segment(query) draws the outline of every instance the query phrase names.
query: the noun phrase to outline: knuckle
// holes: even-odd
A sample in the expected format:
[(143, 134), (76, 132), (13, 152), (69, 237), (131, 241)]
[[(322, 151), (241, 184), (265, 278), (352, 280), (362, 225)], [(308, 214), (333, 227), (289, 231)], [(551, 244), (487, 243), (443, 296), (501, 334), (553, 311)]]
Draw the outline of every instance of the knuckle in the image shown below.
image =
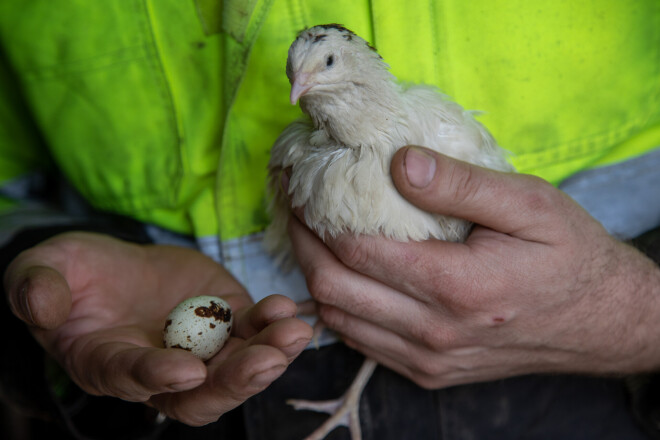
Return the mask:
[(436, 389), (440, 387), (444, 380), (447, 370), (443, 363), (439, 362), (436, 356), (431, 356), (429, 357), (425, 357), (417, 361), (412, 367), (411, 375), (410, 379), (419, 386), (425, 389)]
[(420, 387), (427, 390), (433, 390), (439, 388), (440, 381), (433, 375), (426, 372), (420, 372), (412, 378), (413, 382), (414, 382)]
[(339, 294), (336, 283), (336, 278), (332, 269), (324, 266), (314, 266), (307, 275), (307, 286), (313, 298), (322, 303), (330, 304), (334, 304), (336, 296)]
[(475, 178), (472, 167), (457, 163), (454, 163), (447, 174), (448, 183), (446, 187), (450, 188), (450, 204), (456, 205), (471, 201), (478, 194), (480, 186), (479, 180)]
[(433, 390), (439, 388), (438, 381), (425, 375), (420, 375), (412, 378), (412, 381), (421, 388), (427, 390)]
[(458, 319), (464, 322), (485, 311), (490, 307), (487, 297), (489, 295), (482, 293), (478, 293), (471, 292), (466, 289), (465, 294), (460, 297), (455, 296), (450, 299), (447, 299), (445, 305), (447, 309), (455, 319)]
[(353, 236), (343, 236), (336, 239), (335, 244), (333, 247), (334, 252), (345, 265), (358, 271), (363, 271), (369, 266), (371, 250), (370, 240), (365, 237), (358, 238)]
[(521, 202), (525, 210), (533, 212), (537, 214), (550, 212), (556, 210), (560, 201), (559, 193), (550, 183), (536, 176), (524, 176), (528, 180), (527, 191), (521, 195)]
[(182, 416), (180, 420), (187, 425), (194, 427), (200, 427), (210, 423), (218, 419), (217, 418), (200, 416), (196, 415), (191, 415), (187, 414), (184, 416)]
[(440, 323), (426, 321), (418, 324), (414, 327), (413, 334), (416, 340), (425, 348), (435, 353), (454, 347), (456, 345), (458, 338), (455, 331), (448, 326), (439, 324)]
[(452, 318), (463, 321), (468, 320), (478, 314), (489, 311), (501, 298), (505, 298), (510, 288), (507, 280), (503, 274), (492, 273), (487, 269), (476, 265), (468, 270), (460, 270), (455, 277), (446, 280), (444, 286), (447, 292), (442, 298), (442, 307)]
[(322, 322), (330, 328), (335, 329), (345, 329), (346, 324), (345, 323), (344, 315), (338, 312), (338, 310), (333, 307), (327, 307), (321, 306), (318, 310), (318, 314)]
[(426, 349), (429, 349), (434, 351), (442, 348), (438, 335), (435, 330), (435, 326), (431, 329), (423, 325), (416, 333), (417, 338)]
[(424, 362), (418, 362), (416, 366), (417, 375), (422, 382), (428, 385), (432, 380), (434, 378), (442, 373), (440, 366), (435, 362), (430, 361), (426, 359)]
[(207, 417), (205, 415), (195, 414), (194, 410), (192, 412), (180, 406), (173, 404), (168, 404), (167, 408), (160, 410), (164, 413), (170, 418), (176, 420), (189, 426), (195, 427), (199, 427), (207, 424), (213, 421), (212, 419)]

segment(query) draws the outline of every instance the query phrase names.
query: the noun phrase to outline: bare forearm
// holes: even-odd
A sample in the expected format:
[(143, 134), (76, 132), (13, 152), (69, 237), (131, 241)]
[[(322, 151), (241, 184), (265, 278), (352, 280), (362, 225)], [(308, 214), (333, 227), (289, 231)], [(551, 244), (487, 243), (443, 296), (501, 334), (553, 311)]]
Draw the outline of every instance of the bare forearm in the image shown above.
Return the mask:
[[(629, 258), (616, 269), (619, 275), (619, 286), (613, 286), (612, 290), (619, 289), (629, 292), (623, 296), (629, 298), (630, 302), (638, 304), (640, 310), (638, 319), (627, 323), (631, 331), (628, 343), (622, 342), (631, 348), (635, 354), (628, 357), (622, 355), (622, 362), (620, 367), (623, 372), (629, 371), (635, 373), (639, 372), (660, 371), (660, 266), (651, 258), (660, 258), (660, 246), (656, 246), (652, 249), (640, 249), (651, 253), (647, 256), (629, 246)], [(656, 231), (655, 235), (660, 236), (660, 231)], [(626, 307), (625, 302), (620, 307)]]

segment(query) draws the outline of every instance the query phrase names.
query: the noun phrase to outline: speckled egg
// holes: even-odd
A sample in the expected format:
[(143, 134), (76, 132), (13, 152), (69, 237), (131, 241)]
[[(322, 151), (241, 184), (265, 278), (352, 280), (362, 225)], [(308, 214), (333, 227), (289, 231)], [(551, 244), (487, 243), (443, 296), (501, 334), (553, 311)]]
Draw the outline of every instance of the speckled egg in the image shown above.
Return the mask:
[(165, 348), (178, 348), (189, 351), (202, 360), (207, 360), (214, 356), (223, 346), (230, 336), (233, 320), (232, 312), (228, 303), (219, 297), (209, 296), (199, 296), (186, 299), (175, 307), (167, 317), (163, 333), (163, 340)]

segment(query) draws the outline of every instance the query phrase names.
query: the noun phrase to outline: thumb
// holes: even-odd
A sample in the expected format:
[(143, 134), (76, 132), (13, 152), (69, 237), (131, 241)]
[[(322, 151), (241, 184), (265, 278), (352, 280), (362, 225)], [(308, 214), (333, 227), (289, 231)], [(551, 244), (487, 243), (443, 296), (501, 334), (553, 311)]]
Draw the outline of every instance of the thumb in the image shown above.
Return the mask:
[(68, 317), (71, 307), (71, 293), (67, 282), (59, 272), (52, 268), (44, 266), (24, 266), (20, 255), (8, 268), (5, 274), (5, 290), (8, 296), (8, 300), (14, 314), (29, 325), (45, 329), (53, 329), (64, 323)]
[(562, 193), (540, 178), (528, 175), (499, 172), (460, 161), (422, 147), (411, 146), (400, 149), (394, 156), (391, 165), (391, 171), (394, 183), (398, 191), (411, 203), (428, 212), (465, 219), (501, 232), (525, 239), (535, 240), (547, 233), (547, 228), (555, 223), (559, 214), (558, 206), (566, 202)]

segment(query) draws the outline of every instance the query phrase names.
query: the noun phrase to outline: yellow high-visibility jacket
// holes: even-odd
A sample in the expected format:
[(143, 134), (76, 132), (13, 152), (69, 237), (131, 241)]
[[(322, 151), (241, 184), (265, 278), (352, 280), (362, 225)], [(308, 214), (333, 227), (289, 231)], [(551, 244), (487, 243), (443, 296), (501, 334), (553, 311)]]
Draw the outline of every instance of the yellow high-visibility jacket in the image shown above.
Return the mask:
[[(288, 103), (288, 82), (284, 72), (287, 50), (299, 30), (314, 24), (340, 23), (372, 42), (400, 80), (434, 84), (466, 108), (484, 112), (479, 118), (510, 153), (512, 162), (520, 172), (536, 174), (556, 184), (579, 171), (637, 157), (660, 145), (660, 4), (655, 0), (628, 2), (598, 0), (538, 2), (519, 0), (366, 1), (238, 0), (107, 0), (96, 2), (65, 0), (2, 1), (0, 9), (0, 186), (38, 169), (55, 165), (94, 207), (128, 216), (173, 231), (198, 237), (219, 237), (222, 242), (257, 233), (267, 225), (265, 181), (269, 149), (280, 131), (301, 113)], [(5, 199), (0, 206), (12, 205)]]

